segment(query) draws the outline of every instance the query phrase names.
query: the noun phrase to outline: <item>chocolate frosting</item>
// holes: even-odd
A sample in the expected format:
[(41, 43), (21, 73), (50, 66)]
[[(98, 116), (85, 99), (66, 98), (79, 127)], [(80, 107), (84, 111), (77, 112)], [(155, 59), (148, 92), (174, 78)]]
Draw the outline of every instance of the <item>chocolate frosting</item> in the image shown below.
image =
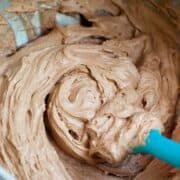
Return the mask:
[[(80, 25), (73, 25), (66, 27), (57, 27), (49, 34), (36, 40), (9, 57), (0, 58), (0, 138), (0, 163), (20, 179), (73, 179), (71, 163), (65, 162), (59, 153), (61, 149), (67, 154), (107, 172), (122, 176), (135, 175), (149, 162), (149, 157), (138, 155), (129, 155), (133, 148), (144, 143), (149, 132), (153, 127), (168, 135), (177, 102), (178, 86), (178, 78), (176, 66), (179, 58), (179, 53), (171, 36), (167, 39), (162, 36), (160, 31), (152, 30), (152, 34), (146, 33), (141, 29), (131, 23), (125, 13), (120, 14), (120, 8), (110, 1), (98, 1), (88, 5), (89, 1), (84, 2), (87, 8), (82, 8), (79, 1), (63, 1), (61, 7), (63, 12), (77, 12), (85, 15), (92, 23), (92, 27), (84, 27)], [(99, 16), (95, 10), (103, 4), (104, 9), (112, 14), (107, 16)], [(128, 167), (137, 161), (142, 161), (142, 166), (131, 172)], [(76, 178), (78, 179), (78, 172)]]

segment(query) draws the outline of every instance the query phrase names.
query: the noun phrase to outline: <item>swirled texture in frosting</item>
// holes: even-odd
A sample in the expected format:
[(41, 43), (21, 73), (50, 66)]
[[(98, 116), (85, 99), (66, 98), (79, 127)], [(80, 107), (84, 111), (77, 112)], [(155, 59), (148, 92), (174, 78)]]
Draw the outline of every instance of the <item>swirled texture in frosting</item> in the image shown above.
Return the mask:
[[(170, 120), (174, 111), (175, 101), (177, 94), (177, 82), (174, 62), (176, 58), (173, 51), (169, 50), (166, 45), (161, 42), (156, 44), (150, 37), (141, 33), (132, 26), (125, 15), (114, 17), (115, 16), (94, 18), (92, 21), (94, 23), (93, 27), (86, 28), (78, 25), (57, 29), (45, 37), (37, 40), (28, 46), (22, 49), (11, 57), (1, 59), (0, 64), (0, 125), (1, 129), (0, 134), (1, 139), (0, 144), (0, 163), (9, 169), (16, 176), (21, 179), (71, 179), (60, 159), (54, 145), (48, 137), (44, 121), (60, 148), (77, 158), (98, 166), (102, 169), (101, 163), (104, 162), (114, 165), (121, 163), (128, 153), (136, 146), (143, 143), (150, 129), (155, 128), (163, 132)], [(118, 28), (110, 33), (118, 24)], [(162, 52), (158, 49), (165, 50)]]

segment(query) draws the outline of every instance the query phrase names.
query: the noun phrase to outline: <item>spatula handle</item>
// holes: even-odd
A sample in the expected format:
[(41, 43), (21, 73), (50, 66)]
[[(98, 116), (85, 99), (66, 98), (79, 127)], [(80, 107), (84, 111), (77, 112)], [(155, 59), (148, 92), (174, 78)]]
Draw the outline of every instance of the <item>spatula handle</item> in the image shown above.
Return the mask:
[(139, 153), (143, 153), (152, 155), (157, 158), (166, 162), (176, 167), (176, 168), (180, 168), (180, 143), (174, 141), (162, 135), (161, 135), (159, 131), (155, 129), (152, 129), (149, 134), (147, 138), (146, 137), (145, 145), (139, 146), (134, 149), (134, 152)]

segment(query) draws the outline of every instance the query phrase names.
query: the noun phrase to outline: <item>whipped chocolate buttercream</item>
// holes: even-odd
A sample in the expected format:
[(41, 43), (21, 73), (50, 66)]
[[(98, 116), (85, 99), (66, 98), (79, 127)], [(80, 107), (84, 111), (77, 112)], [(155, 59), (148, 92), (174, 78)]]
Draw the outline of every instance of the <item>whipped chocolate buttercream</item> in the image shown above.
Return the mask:
[[(92, 27), (84, 27), (80, 25), (74, 25), (66, 27), (57, 27), (49, 34), (36, 40), (17, 52), (13, 56), (0, 59), (0, 138), (0, 164), (7, 168), (19, 179), (78, 179), (78, 174), (74, 171), (72, 166), (61, 153), (61, 149), (66, 153), (80, 160), (111, 173), (121, 176), (128, 176), (135, 175), (150, 162), (148, 157), (138, 157), (142, 155), (129, 155), (133, 148), (144, 143), (147, 135), (152, 128), (158, 129), (165, 134), (169, 134), (169, 125), (173, 124), (172, 116), (174, 115), (178, 91), (178, 82), (176, 64), (179, 58), (179, 53), (171, 37), (167, 39), (162, 36), (160, 30), (156, 32), (152, 30), (153, 34), (145, 33), (143, 29), (137, 28), (137, 24), (133, 25), (125, 14), (118, 14), (121, 10), (113, 3), (109, 6), (110, 0), (102, 7), (113, 16), (103, 16), (95, 11), (95, 2), (90, 6), (86, 5), (84, 14), (92, 23)], [(66, 0), (61, 5), (62, 11), (83, 13), (81, 6), (77, 11), (76, 5), (72, 7), (70, 2), (66, 7)], [(144, 162), (139, 168), (135, 167), (140, 161)], [(129, 168), (134, 162), (134, 169)], [(57, 147), (52, 141), (56, 141)], [(76, 1), (71, 1), (77, 5)]]
[(97, 0), (99, 1), (93, 0), (83, 0), (85, 1), (79, 0), (65, 0), (67, 1), (62, 1), (60, 4), (59, 10), (65, 13), (70, 13), (75, 12), (80, 13), (84, 15), (89, 19), (94, 17), (98, 15), (117, 15), (121, 13), (121, 11), (119, 7), (110, 0), (105, 0), (107, 1), (101, 0)]

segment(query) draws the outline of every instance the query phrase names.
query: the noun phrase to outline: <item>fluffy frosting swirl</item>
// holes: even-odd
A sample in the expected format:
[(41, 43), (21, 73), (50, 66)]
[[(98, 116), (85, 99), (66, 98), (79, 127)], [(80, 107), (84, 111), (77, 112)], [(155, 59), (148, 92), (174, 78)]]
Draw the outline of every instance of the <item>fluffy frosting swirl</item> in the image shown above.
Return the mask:
[[(119, 163), (132, 148), (143, 143), (150, 129), (155, 128), (163, 131), (163, 123), (157, 109), (155, 107), (159, 103), (161, 84), (161, 80), (158, 74), (158, 70), (153, 72), (150, 68), (148, 71), (145, 67), (139, 72), (137, 68), (133, 62), (137, 62), (140, 55), (134, 55), (131, 48), (125, 52), (121, 49), (117, 54), (113, 51), (110, 45), (112, 41), (103, 45), (88, 45), (85, 47), (82, 45), (72, 45), (63, 49), (64, 55), (63, 62), (65, 67), (62, 70), (61, 77), (56, 86), (52, 91), (49, 101), (48, 110), (48, 118), (52, 129), (52, 133), (55, 134), (56, 139), (60, 145), (63, 141), (63, 148), (75, 156), (90, 162), (101, 159), (110, 163)], [(149, 43), (147, 37), (143, 36), (132, 40), (127, 40), (122, 42), (125, 47), (135, 45), (139, 43), (144, 45)], [(136, 52), (143, 54), (143, 49), (140, 45)], [(152, 61), (155, 56), (150, 53), (148, 58)], [(152, 66), (157, 66), (157, 62)]]
[[(175, 69), (175, 52), (161, 41), (153, 42), (151, 38), (142, 34), (132, 26), (125, 15), (116, 16), (92, 18), (93, 27), (86, 28), (78, 25), (56, 29), (46, 36), (37, 40), (10, 57), (5, 58), (0, 60), (0, 126), (2, 130), (0, 134), (0, 163), (6, 167), (20, 179), (59, 179), (71, 179), (59, 157), (54, 145), (47, 135), (44, 121), (60, 148), (77, 158), (106, 170), (109, 164), (115, 165), (123, 161), (127, 154), (136, 146), (143, 143), (150, 129), (155, 128), (163, 132), (167, 127), (173, 115), (176, 102), (178, 85)], [(90, 6), (86, 13), (91, 17), (93, 7)], [(100, 165), (106, 161), (105, 168)], [(110, 172), (117, 171), (111, 168)], [(117, 13), (112, 3), (112, 8)]]

